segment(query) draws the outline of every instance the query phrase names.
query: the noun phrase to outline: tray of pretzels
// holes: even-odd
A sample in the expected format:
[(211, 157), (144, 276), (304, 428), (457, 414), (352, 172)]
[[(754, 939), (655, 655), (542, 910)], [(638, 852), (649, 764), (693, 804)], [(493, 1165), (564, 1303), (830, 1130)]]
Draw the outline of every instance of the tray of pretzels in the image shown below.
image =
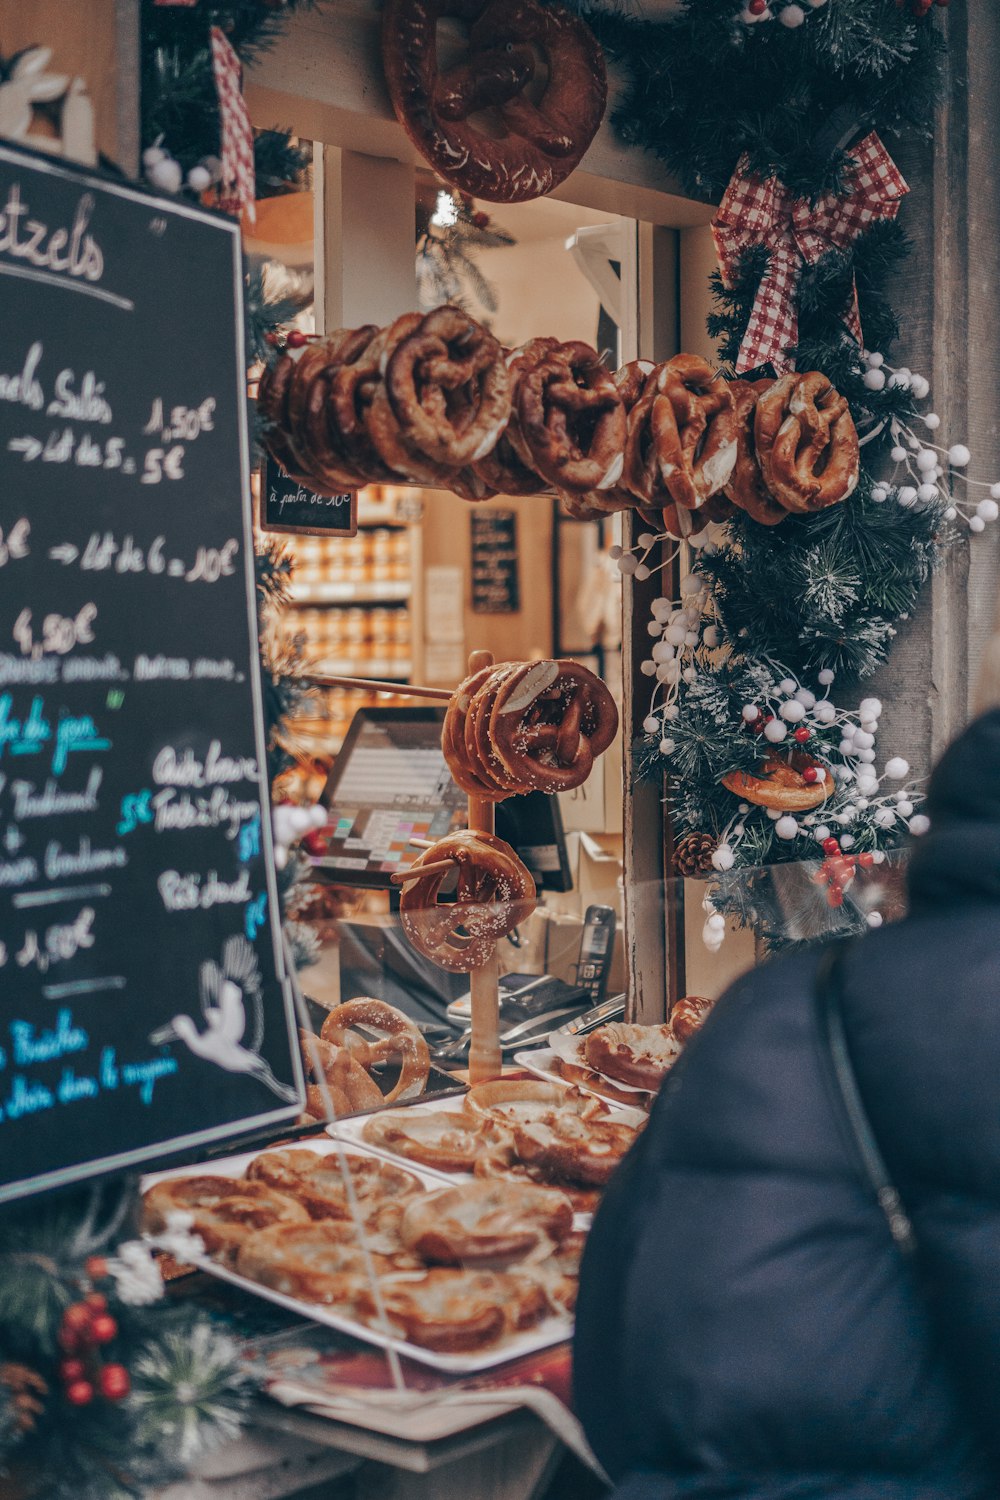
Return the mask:
[(460, 307), (444, 306), (426, 314), (407, 313), (382, 329), (369, 325), (307, 340), (300, 334), (277, 352), (259, 381), (258, 404), (266, 447), (287, 473), (317, 493), (337, 493), (373, 483), (408, 483), (447, 489), (472, 502), (508, 495), (557, 494), (570, 514), (588, 520), (635, 508), (651, 524), (683, 539), (742, 510), (762, 525), (776, 525), (789, 514), (811, 514), (850, 496), (859, 481), (859, 440), (846, 400), (821, 373), (813, 371), (756, 381), (725, 380), (700, 357), (681, 353), (666, 362), (631, 361), (613, 374), (587, 343), (540, 337), (510, 351)]
[[(578, 1216), (592, 1214), (604, 1186), (646, 1119), (639, 1110), (610, 1104), (561, 1081), (515, 1078), (476, 1085), (463, 1097), (428, 1102), (329, 1125), (329, 1133), (354, 1145), (362, 1145), (391, 1161), (443, 1173), (456, 1183), (492, 1180), (535, 1183), (564, 1192)], [(586, 1219), (577, 1217), (577, 1228), (585, 1227)]]
[(393, 1347), (425, 1365), (456, 1373), (476, 1372), (569, 1338), (583, 1236), (567, 1193), (543, 1183), (507, 1176), (459, 1183), (411, 1161), (396, 1163), (362, 1145), (344, 1144), (326, 1137), (300, 1140), (294, 1146), (229, 1157), (179, 1172), (154, 1174), (143, 1180), (145, 1229), (153, 1234), (181, 1221), (203, 1240), (204, 1252), (194, 1259), (199, 1268), (296, 1313), (382, 1347)]

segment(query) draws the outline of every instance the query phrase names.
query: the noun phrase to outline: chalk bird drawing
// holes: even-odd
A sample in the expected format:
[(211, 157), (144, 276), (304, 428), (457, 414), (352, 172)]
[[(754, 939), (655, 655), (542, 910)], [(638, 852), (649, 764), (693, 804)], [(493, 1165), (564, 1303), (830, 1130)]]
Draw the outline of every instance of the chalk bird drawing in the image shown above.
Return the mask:
[(150, 1036), (151, 1043), (158, 1046), (171, 1041), (181, 1041), (196, 1055), (228, 1071), (248, 1074), (264, 1084), (283, 1101), (297, 1101), (296, 1091), (278, 1080), (267, 1062), (259, 1055), (264, 1029), (262, 986), (255, 952), (243, 936), (233, 936), (224, 943), (221, 966), (212, 960), (201, 963), (199, 974), (200, 1004), (205, 1030), (200, 1030), (190, 1015), (180, 1014)]

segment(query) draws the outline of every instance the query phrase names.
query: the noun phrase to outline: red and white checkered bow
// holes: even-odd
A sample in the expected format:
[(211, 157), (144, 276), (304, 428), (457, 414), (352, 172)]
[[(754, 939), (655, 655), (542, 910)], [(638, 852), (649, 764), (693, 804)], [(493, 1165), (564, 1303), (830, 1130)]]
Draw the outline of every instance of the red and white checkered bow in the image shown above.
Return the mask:
[[(875, 131), (850, 148), (851, 164), (844, 173), (841, 193), (829, 192), (814, 202), (795, 197), (777, 177), (762, 178), (748, 172), (746, 156), (737, 165), (712, 226), (724, 283), (733, 286), (742, 255), (760, 244), (770, 251), (768, 268), (758, 288), (753, 308), (736, 365), (737, 374), (771, 362), (779, 373), (795, 366), (788, 353), (798, 342), (798, 289), (803, 263), (812, 265), (832, 251), (845, 250), (875, 222), (894, 219), (909, 188)], [(862, 337), (855, 291), (843, 317), (848, 330), (860, 345)]]
[(220, 205), (226, 212), (239, 213), (244, 210), (252, 223), (255, 219), (255, 176), (253, 131), (241, 87), (242, 68), (239, 59), (228, 39), (219, 27), (211, 26), (210, 37), (214, 75), (219, 99), (221, 123), (221, 168)]

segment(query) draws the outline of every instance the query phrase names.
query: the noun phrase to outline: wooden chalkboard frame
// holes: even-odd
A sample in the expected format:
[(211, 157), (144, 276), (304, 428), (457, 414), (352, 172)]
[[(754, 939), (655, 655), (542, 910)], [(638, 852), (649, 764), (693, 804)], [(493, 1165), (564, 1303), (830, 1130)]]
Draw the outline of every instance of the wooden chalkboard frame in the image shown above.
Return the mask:
[[(33, 173), (63, 179), (81, 192), (128, 200), (162, 219), (192, 219), (229, 238), (233, 326), (226, 317), (220, 331), (233, 337), (232, 391), (218, 390), (226, 398), (239, 457), (224, 449), (232, 480), (225, 492), (234, 496), (239, 483), (239, 504), (232, 507), (232, 527), (242, 544), (242, 565), (233, 576), (244, 598), (247, 656), (244, 665), (252, 723), (252, 746), (258, 769), (254, 782), (260, 820), (255, 819), (259, 849), (255, 859), (256, 876), (268, 898), (263, 930), (268, 933), (269, 947), (262, 982), (273, 994), (267, 1019), (279, 1041), (268, 1050), (291, 1073), (291, 1084), (281, 1084), (274, 1103), (235, 1110), (218, 1123), (185, 1130), (186, 1115), (164, 1112), (162, 1134), (154, 1130), (140, 1144), (97, 1150), (95, 1154), (0, 1183), (0, 1204), (97, 1177), (163, 1161), (204, 1145), (274, 1130), (299, 1115), (304, 1094), (303, 1068), (296, 1040), (296, 1017), (283, 940), (271, 825), (263, 687), (258, 640), (257, 602), (243, 336), (243, 265), (240, 229), (237, 222), (179, 199), (165, 199), (143, 188), (9, 143), (0, 141), (0, 160), (31, 180)], [(80, 1140), (67, 1121), (52, 1113), (35, 1124), (37, 1130)], [(59, 1157), (58, 1144), (53, 1144), (52, 1157)]]
[[(270, 533), (292, 535), (304, 535), (322, 537), (354, 537), (358, 531), (358, 491), (343, 491), (348, 497), (348, 523), (344, 526), (295, 525), (284, 522), (277, 518), (271, 518), (268, 512), (268, 504), (271, 487), (270, 472), (275, 469), (290, 484), (294, 483), (271, 455), (266, 454), (259, 470), (258, 524), (261, 530)], [(304, 486), (299, 485), (298, 489), (304, 492)]]

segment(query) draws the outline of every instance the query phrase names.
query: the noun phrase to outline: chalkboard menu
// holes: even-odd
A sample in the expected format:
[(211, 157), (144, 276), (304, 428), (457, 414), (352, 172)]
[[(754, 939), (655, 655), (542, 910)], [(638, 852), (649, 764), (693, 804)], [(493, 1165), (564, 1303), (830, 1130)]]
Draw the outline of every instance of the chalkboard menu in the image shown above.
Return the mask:
[(1, 145), (0, 150), (0, 840), (0, 1201), (287, 1119), (296, 1112), (301, 1091), (274, 882), (255, 615), (238, 228), (222, 218)]
[(472, 609), (477, 613), (514, 613), (520, 609), (517, 540), (517, 515), (513, 510), (483, 509), (471, 512)]
[(358, 529), (358, 504), (356, 491), (327, 496), (315, 494), (288, 476), (272, 456), (267, 453), (261, 475), (260, 525), (262, 529), (273, 532), (327, 536), (355, 536)]

